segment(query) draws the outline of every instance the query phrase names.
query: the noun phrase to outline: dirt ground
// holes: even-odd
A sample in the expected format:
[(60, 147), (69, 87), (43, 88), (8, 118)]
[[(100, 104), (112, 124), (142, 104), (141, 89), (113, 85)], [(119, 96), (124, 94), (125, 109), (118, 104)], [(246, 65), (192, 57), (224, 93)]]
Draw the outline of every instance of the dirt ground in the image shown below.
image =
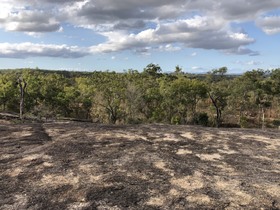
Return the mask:
[(123, 209), (224, 209), (280, 209), (280, 131), (270, 131), (238, 129), (222, 129), (188, 126), (152, 125), (115, 126), (73, 122), (56, 122), (52, 123), (15, 125), (0, 121), (0, 209), (67, 209), (71, 210), (86, 209), (114, 210)]

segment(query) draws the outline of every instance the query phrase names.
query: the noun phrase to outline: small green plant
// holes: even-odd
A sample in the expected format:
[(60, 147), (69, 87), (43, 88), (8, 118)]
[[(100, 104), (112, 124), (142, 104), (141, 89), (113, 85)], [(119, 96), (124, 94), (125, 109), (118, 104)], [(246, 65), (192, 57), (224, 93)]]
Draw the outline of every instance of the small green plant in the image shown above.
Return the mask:
[(249, 127), (249, 123), (247, 118), (243, 116), (243, 117), (240, 118), (240, 127), (243, 128), (248, 128)]
[(181, 118), (178, 116), (173, 116), (171, 120), (171, 124), (173, 124), (177, 125), (181, 124), (180, 121), (181, 123)]

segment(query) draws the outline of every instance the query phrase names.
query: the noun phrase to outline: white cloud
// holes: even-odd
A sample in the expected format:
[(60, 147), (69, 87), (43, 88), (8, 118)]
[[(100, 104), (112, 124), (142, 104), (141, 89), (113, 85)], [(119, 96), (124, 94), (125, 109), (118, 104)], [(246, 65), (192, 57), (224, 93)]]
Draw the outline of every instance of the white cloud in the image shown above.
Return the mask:
[[(128, 34), (122, 31), (106, 32), (100, 33), (104, 36), (106, 36), (108, 41), (92, 47), (92, 52), (113, 52), (123, 50), (142, 48), (149, 47), (153, 48), (155, 45), (159, 45), (161, 50), (164, 49), (168, 51), (173, 50), (173, 43), (177, 43), (176, 50), (178, 50), (183, 47), (210, 49), (222, 50), (226, 50), (232, 53), (237, 52), (240, 46), (245, 46), (254, 42), (255, 40), (242, 32), (234, 33), (228, 27), (220, 29), (220, 25), (219, 21), (216, 21), (211, 18), (197, 16), (189, 19), (178, 20), (176, 23), (168, 23), (158, 24), (155, 29), (147, 29), (137, 33)], [(160, 47), (163, 45), (169, 47)], [(243, 51), (244, 55), (245, 51)]]
[(256, 23), (266, 34), (271, 35), (275, 34), (280, 33), (280, 16), (267, 16), (265, 17), (261, 17), (257, 19)]
[(49, 13), (49, 14), (43, 11), (32, 11), (26, 10), (28, 11), (6, 12), (0, 19), (0, 26), (2, 25), (3, 28), (8, 31), (12, 31), (33, 32), (46, 32), (59, 31), (61, 27), (59, 22), (54, 18), (52, 14)]
[(197, 56), (197, 54), (198, 53), (194, 52), (190, 55), (193, 57)]
[(252, 60), (250, 61), (244, 61), (236, 60), (238, 61), (234, 61), (233, 63), (241, 65), (245, 65), (256, 66), (261, 64), (264, 62)]
[(263, 63), (259, 61), (255, 61), (254, 60), (246, 62), (247, 65), (259, 65)]
[(192, 65), (191, 70), (196, 72), (199, 73), (205, 73), (208, 71), (204, 68), (199, 66), (193, 66)]
[(257, 56), (261, 54), (257, 51), (254, 51), (243, 46), (240, 47), (236, 48), (235, 48), (224, 50), (225, 53), (228, 54), (246, 55), (253, 56)]
[(213, 4), (212, 9), (210, 8), (208, 12), (213, 13), (218, 13), (218, 15), (228, 20), (239, 21), (244, 21), (253, 20), (253, 21), (260, 15), (266, 12), (267, 11), (273, 10), (280, 7), (280, 1), (278, 0), (265, 0), (267, 1), (259, 0), (237, 0), (233, 1), (223, 0), (220, 1), (212, 0)]
[[(246, 21), (256, 21), (256, 25), (263, 29), (268, 34), (280, 33), (280, 20), (279, 16), (268, 17), (264, 15), (269, 11), (280, 8), (280, 0), (237, 0), (233, 1), (223, 0), (172, 0), (140, 0), (47, 0), (43, 1), (39, 0), (1, 0), (0, 5), (1, 10), (0, 17), (0, 27), (7, 31), (20, 31), (32, 36), (38, 36), (43, 33), (50, 32), (63, 32), (62, 25), (66, 23), (76, 27), (82, 27), (90, 29), (106, 38), (107, 40), (89, 48), (90, 53), (109, 52), (128, 50), (148, 55), (152, 50), (173, 51), (188, 48), (215, 49), (229, 54), (250, 55), (252, 56), (260, 54), (247, 47), (256, 41), (251, 37), (242, 29), (232, 28), (232, 23), (238, 23)], [(78, 52), (77, 55), (82, 55), (87, 54)], [(19, 51), (15, 54), (19, 55)]]
[(80, 48), (76, 46), (58, 45), (36, 44), (28, 42), (24, 43), (19, 43), (15, 44), (5, 43), (0, 43), (0, 57), (19, 58), (36, 57), (40, 56), (41, 57), (45, 56), (52, 57), (73, 58), (83, 57), (84, 56), (88, 54), (85, 49)]
[(199, 70), (204, 69), (202, 67), (194, 66), (193, 65), (192, 70)]
[(158, 49), (160, 50), (158, 51), (162, 51), (173, 52), (181, 50), (181, 47), (175, 46), (174, 46), (171, 44), (168, 44), (164, 45), (160, 45)]

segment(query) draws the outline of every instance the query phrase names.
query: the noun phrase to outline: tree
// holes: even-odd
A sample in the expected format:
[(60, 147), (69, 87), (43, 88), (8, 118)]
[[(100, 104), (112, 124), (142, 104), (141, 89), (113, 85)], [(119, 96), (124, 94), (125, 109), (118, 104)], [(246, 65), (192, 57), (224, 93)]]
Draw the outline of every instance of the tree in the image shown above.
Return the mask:
[(272, 88), (272, 93), (275, 95), (280, 96), (280, 68), (278, 69), (276, 69), (272, 70), (271, 74)]
[(27, 85), (26, 81), (22, 78), (18, 78), (17, 83), (18, 87), (19, 85), (20, 91), (20, 119), (23, 120), (24, 102), (25, 96), (25, 90), (27, 86)]
[(272, 94), (273, 84), (272, 86), (273, 81), (269, 78), (270, 72), (259, 69), (258, 70), (254, 70), (246, 72), (241, 76), (235, 79), (232, 84), (231, 89), (232, 96), (231, 100), (235, 105), (235, 107), (239, 113), (239, 124), (243, 119), (243, 123), (247, 121), (247, 118), (254, 118), (258, 117), (258, 123), (264, 127), (265, 119), (265, 113), (267, 109), (271, 106), (272, 98), (273, 92)]
[(143, 73), (154, 77), (157, 76), (159, 76), (161, 71), (162, 71), (161, 67), (157, 64), (156, 64), (151, 63), (147, 65), (144, 69)]
[(182, 74), (183, 73), (182, 69), (178, 64), (175, 68), (174, 74), (175, 73), (177, 75)]
[(227, 105), (227, 98), (229, 94), (228, 91), (228, 83), (224, 76), (225, 73), (226, 75), (227, 69), (226, 67), (223, 67), (219, 69), (214, 69), (213, 71), (208, 73), (208, 95), (216, 111), (216, 127), (220, 127), (222, 120), (222, 112)]
[(1, 74), (0, 75), (0, 103), (2, 106), (2, 110), (6, 111), (8, 110), (12, 111), (16, 111), (15, 108), (18, 109), (18, 106), (14, 107), (14, 104), (16, 104), (18, 100), (17, 91), (18, 91), (16, 86), (15, 84), (17, 79), (16, 78), (16, 74), (15, 74), (12, 72), (7, 72), (9, 73)]
[(202, 82), (198, 80), (194, 79), (190, 79), (184, 76), (179, 77), (175, 80), (170, 77), (172, 76), (166, 76), (168, 77), (161, 81), (160, 85), (161, 83), (160, 90), (163, 97), (163, 107), (164, 105), (163, 111), (166, 113), (167, 121), (170, 122), (183, 124), (187, 122), (187, 116), (189, 112), (193, 117), (196, 112), (196, 105), (200, 99), (206, 96), (206, 85)]
[[(96, 91), (94, 99), (94, 105), (93, 109), (96, 116), (102, 120), (106, 120), (110, 123), (115, 124), (118, 120), (122, 120), (126, 114), (124, 110), (125, 93), (126, 83), (123, 79), (121, 74), (107, 72), (103, 74), (103, 77), (99, 78), (99, 81), (97, 85), (96, 83)], [(107, 119), (104, 119), (106, 115)]]
[(271, 84), (272, 92), (274, 99), (275, 108), (274, 109), (275, 115), (274, 113), (274, 118), (280, 118), (280, 68), (278, 69), (276, 69), (272, 70), (271, 75)]

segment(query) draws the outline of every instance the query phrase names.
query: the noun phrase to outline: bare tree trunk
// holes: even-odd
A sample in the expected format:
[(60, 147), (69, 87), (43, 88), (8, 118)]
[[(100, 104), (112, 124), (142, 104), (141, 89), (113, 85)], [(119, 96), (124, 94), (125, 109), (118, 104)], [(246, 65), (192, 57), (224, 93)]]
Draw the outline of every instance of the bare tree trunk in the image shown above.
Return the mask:
[(262, 109), (262, 129), (265, 129), (265, 111), (263, 106)]
[(211, 100), (216, 110), (216, 127), (219, 128), (221, 123), (221, 114), (222, 116), (221, 110), (218, 106), (217, 101), (218, 98), (215, 99), (209, 94)]
[(27, 84), (24, 79), (20, 79), (22, 78), (18, 79), (18, 81), (17, 81), (20, 88), (20, 119), (23, 120), (24, 104), (25, 88), (26, 90)]

